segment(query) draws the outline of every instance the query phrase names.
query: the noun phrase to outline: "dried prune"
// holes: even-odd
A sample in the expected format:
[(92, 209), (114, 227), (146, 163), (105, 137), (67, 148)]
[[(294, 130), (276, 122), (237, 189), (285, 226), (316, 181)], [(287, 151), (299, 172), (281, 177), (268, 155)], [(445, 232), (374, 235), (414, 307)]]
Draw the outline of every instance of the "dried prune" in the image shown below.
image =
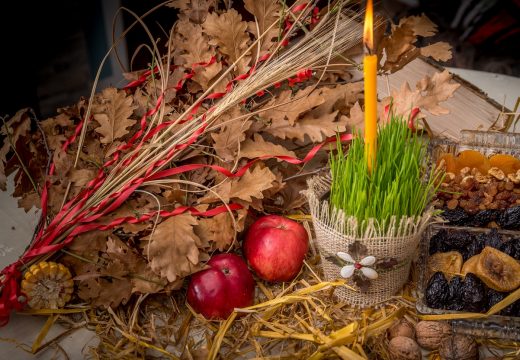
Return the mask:
[(481, 236), (486, 239), (485, 240), (485, 246), (489, 246), (494, 248), (499, 249), (502, 244), (502, 238), (501, 236), (496, 229), (492, 229), (488, 234), (482, 234), (478, 235)]
[(502, 228), (506, 229), (510, 229), (512, 230), (520, 228), (520, 206), (516, 206), (507, 209), (502, 212), (502, 214), (498, 217), (497, 222)]
[(464, 225), (468, 223), (471, 219), (471, 217), (464, 209), (458, 208), (451, 210), (447, 208), (443, 208), (443, 213), (440, 215), (452, 225)]
[(461, 300), (464, 306), (464, 310), (471, 312), (482, 312), (485, 310), (486, 302), (486, 287), (478, 277), (472, 273), (468, 273), (465, 278), (462, 284), (461, 289)]
[(448, 304), (450, 298), (449, 289), (449, 285), (447, 281), (442, 272), (436, 272), (429, 280), (426, 288), (425, 295), (426, 304), (430, 307), (439, 309), (446, 308)]
[(460, 276), (454, 276), (449, 283), (449, 301), (447, 305), (447, 309), (450, 310), (460, 311), (464, 309), (464, 304), (462, 300), (463, 284), (463, 278)]
[(447, 239), (448, 233), (446, 229), (441, 229), (441, 230), (431, 237), (429, 244), (429, 254), (432, 255), (438, 252), (444, 252), (448, 251), (449, 248), (447, 244)]
[(482, 251), (485, 246), (485, 242), (477, 237), (476, 237), (474, 241), (468, 245), (465, 249), (461, 249), (461, 253), (463, 257), (463, 260), (466, 261), (473, 256), (478, 254)]
[(499, 250), (516, 259), (516, 260), (520, 260), (520, 238), (514, 238), (505, 242), (500, 245)]
[(474, 215), (471, 221), (471, 225), (474, 226), (480, 227), (484, 227), (491, 222), (496, 220), (498, 217), (501, 211), (488, 209), (489, 210), (483, 210)]
[[(487, 302), (487, 307), (486, 311), (488, 310), (493, 306), (501, 301), (510, 294), (506, 292), (499, 292), (495, 290), (491, 289), (488, 289), (487, 292), (488, 301)], [(508, 306), (499, 312), (500, 315), (510, 316), (514, 315), (515, 306), (520, 303), (519, 301), (516, 302)]]
[(452, 231), (448, 233), (447, 241), (450, 248), (454, 250), (462, 250), (464, 249), (474, 241), (474, 237), (470, 232), (462, 230), (463, 231)]

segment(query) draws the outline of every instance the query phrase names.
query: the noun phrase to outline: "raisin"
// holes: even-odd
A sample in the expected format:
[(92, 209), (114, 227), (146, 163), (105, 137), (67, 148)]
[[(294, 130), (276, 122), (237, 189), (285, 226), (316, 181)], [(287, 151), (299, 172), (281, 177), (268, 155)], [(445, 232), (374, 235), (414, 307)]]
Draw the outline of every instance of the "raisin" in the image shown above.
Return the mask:
[(451, 210), (452, 210), (458, 207), (459, 204), (457, 199), (452, 199), (447, 202), (447, 208)]
[(425, 295), (426, 304), (430, 307), (439, 309), (446, 308), (448, 304), (450, 298), (449, 289), (449, 285), (447, 281), (442, 272), (436, 272), (429, 280), (426, 288)]
[(498, 210), (494, 210), (488, 209), (490, 210), (484, 210), (480, 211), (475, 215), (471, 221), (471, 225), (474, 226), (480, 227), (484, 227), (489, 223), (496, 220), (499, 215), (500, 212)]
[(478, 277), (472, 273), (468, 273), (465, 278), (462, 285), (461, 294), (461, 300), (464, 306), (464, 310), (471, 312), (481, 312), (485, 311), (486, 301), (486, 287)]
[(461, 208), (457, 208), (452, 210), (446, 208), (442, 209), (444, 210), (441, 216), (446, 220), (452, 225), (465, 225), (470, 219), (470, 217), (468, 213), (462, 209)]
[(501, 214), (497, 220), (498, 223), (502, 228), (507, 229), (516, 229), (520, 228), (520, 206), (516, 206), (507, 209)]
[(462, 276), (454, 276), (449, 283), (449, 300), (447, 308), (448, 310), (452, 310), (459, 311), (464, 310), (464, 304), (462, 300), (463, 280)]
[[(510, 294), (506, 292), (499, 292), (495, 290), (491, 289), (488, 289), (487, 292), (488, 301), (487, 303), (487, 307), (486, 311), (488, 310), (493, 306), (501, 301)], [(520, 302), (516, 300), (516, 302), (508, 306), (499, 312), (500, 315), (511, 316), (513, 316), (515, 308)]]

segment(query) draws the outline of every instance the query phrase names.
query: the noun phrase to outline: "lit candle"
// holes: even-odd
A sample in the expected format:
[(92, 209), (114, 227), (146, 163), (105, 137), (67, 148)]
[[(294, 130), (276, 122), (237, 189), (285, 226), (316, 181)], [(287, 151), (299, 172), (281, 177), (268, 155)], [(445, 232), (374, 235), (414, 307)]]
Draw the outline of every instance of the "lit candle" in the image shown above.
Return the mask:
[(363, 63), (364, 79), (365, 111), (365, 150), (367, 155), (368, 167), (370, 173), (376, 159), (377, 137), (377, 55), (371, 53), (374, 47), (373, 40), (373, 9), (372, 0), (367, 0), (367, 4), (365, 16), (363, 41), (367, 50)]

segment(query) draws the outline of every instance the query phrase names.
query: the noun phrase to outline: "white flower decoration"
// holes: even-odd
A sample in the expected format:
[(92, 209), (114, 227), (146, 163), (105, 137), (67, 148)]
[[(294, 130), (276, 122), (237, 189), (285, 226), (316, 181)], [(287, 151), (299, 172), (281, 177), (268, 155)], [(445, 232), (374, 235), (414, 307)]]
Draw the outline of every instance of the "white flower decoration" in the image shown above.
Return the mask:
[(374, 256), (368, 256), (364, 258), (358, 262), (353, 259), (348, 253), (342, 252), (337, 252), (337, 256), (349, 264), (343, 266), (340, 272), (341, 276), (345, 278), (350, 278), (354, 274), (355, 270), (360, 270), (365, 277), (369, 279), (373, 280), (378, 278), (378, 273), (373, 269), (368, 266), (375, 265), (376, 259)]

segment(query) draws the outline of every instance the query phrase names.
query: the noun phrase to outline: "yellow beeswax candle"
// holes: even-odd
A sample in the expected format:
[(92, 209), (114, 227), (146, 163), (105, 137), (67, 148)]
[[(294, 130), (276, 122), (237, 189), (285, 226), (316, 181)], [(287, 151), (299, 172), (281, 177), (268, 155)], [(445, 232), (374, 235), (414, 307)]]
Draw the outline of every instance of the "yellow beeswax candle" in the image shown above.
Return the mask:
[(364, 57), (364, 84), (365, 106), (365, 150), (367, 153), (368, 168), (371, 173), (372, 170), (372, 166), (375, 162), (376, 151), (377, 147), (377, 55), (368, 55)]
[(365, 115), (365, 151), (367, 155), (367, 164), (369, 172), (372, 173), (372, 168), (375, 164), (377, 145), (377, 63), (377, 55), (371, 54), (374, 47), (373, 40), (373, 7), (372, 0), (367, 0), (364, 27), (364, 33), (363, 38), (368, 54), (364, 56), (364, 64), (363, 68), (364, 74)]

